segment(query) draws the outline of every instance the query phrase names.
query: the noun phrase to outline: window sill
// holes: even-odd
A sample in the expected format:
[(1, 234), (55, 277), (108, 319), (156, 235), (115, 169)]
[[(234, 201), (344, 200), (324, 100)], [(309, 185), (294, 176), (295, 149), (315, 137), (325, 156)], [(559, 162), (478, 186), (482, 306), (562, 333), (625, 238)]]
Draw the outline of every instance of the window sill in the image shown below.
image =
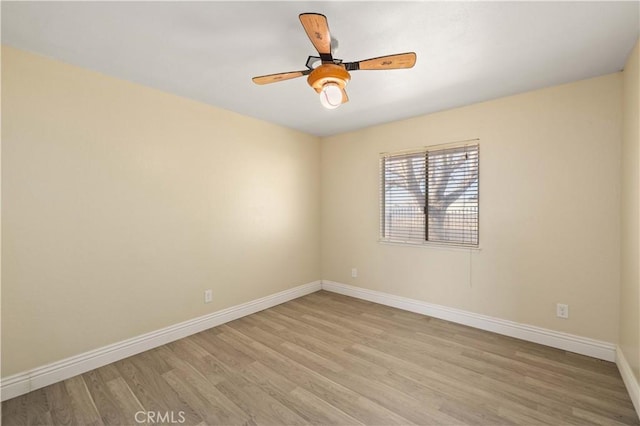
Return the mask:
[(432, 249), (441, 249), (457, 251), (480, 251), (483, 249), (479, 246), (466, 246), (460, 245), (446, 244), (431, 242), (425, 242), (421, 243), (415, 242), (405, 242), (391, 241), (380, 239), (379, 238), (378, 242), (384, 245), (405, 246), (425, 248)]

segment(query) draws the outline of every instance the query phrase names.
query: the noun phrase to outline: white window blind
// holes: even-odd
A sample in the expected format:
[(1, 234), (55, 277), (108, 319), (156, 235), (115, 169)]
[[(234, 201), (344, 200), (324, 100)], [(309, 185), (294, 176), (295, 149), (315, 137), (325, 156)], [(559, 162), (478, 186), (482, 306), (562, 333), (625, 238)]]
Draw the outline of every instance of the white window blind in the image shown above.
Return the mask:
[(381, 237), (383, 241), (416, 243), (431, 242), (467, 246), (478, 246), (479, 222), (479, 144), (474, 144), (444, 148), (427, 149), (418, 152), (385, 154), (381, 158)]

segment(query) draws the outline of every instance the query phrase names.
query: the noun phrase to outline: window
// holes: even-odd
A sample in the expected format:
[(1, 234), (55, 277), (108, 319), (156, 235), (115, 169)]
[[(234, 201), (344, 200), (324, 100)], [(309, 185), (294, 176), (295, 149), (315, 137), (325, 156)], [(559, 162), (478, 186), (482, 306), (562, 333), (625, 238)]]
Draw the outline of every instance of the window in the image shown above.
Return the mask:
[(425, 149), (418, 151), (384, 154), (381, 158), (381, 241), (415, 243), (431, 242), (454, 245), (478, 247), (479, 211), (479, 143), (472, 143), (444, 148)]

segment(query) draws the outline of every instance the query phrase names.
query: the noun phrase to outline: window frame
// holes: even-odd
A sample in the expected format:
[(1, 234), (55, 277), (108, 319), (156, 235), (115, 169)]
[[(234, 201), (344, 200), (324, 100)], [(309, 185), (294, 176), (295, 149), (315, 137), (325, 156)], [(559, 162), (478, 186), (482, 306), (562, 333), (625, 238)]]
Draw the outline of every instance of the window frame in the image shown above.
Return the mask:
[[(397, 151), (380, 153), (379, 160), (379, 192), (379, 233), (378, 242), (383, 244), (442, 248), (449, 249), (480, 250), (480, 142), (478, 138), (468, 140)], [(477, 178), (473, 181), (477, 182), (477, 219), (475, 223), (475, 243), (468, 243), (457, 241), (428, 240), (429, 217), (428, 213), (429, 189), (428, 153), (459, 148), (473, 146), (477, 153)], [(420, 155), (425, 156), (425, 200), (422, 206), (425, 221), (422, 240), (412, 239), (403, 240), (399, 238), (385, 237), (386, 205), (387, 200), (385, 172), (387, 171), (385, 163), (388, 158), (405, 156)]]

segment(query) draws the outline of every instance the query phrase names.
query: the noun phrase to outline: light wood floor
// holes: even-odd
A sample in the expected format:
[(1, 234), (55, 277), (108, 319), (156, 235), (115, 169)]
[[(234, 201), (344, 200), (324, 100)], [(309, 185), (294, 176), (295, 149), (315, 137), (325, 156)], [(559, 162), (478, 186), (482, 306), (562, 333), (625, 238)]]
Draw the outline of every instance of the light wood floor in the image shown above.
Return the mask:
[(2, 419), (5, 426), (28, 424), (135, 425), (137, 421), (159, 412), (164, 423), (220, 425), (259, 424), (268, 425), (320, 424), (324, 425), (451, 424), (554, 424), (597, 425), (640, 424), (617, 368), (614, 364), (331, 293), (318, 292), (106, 366), (2, 403)]

